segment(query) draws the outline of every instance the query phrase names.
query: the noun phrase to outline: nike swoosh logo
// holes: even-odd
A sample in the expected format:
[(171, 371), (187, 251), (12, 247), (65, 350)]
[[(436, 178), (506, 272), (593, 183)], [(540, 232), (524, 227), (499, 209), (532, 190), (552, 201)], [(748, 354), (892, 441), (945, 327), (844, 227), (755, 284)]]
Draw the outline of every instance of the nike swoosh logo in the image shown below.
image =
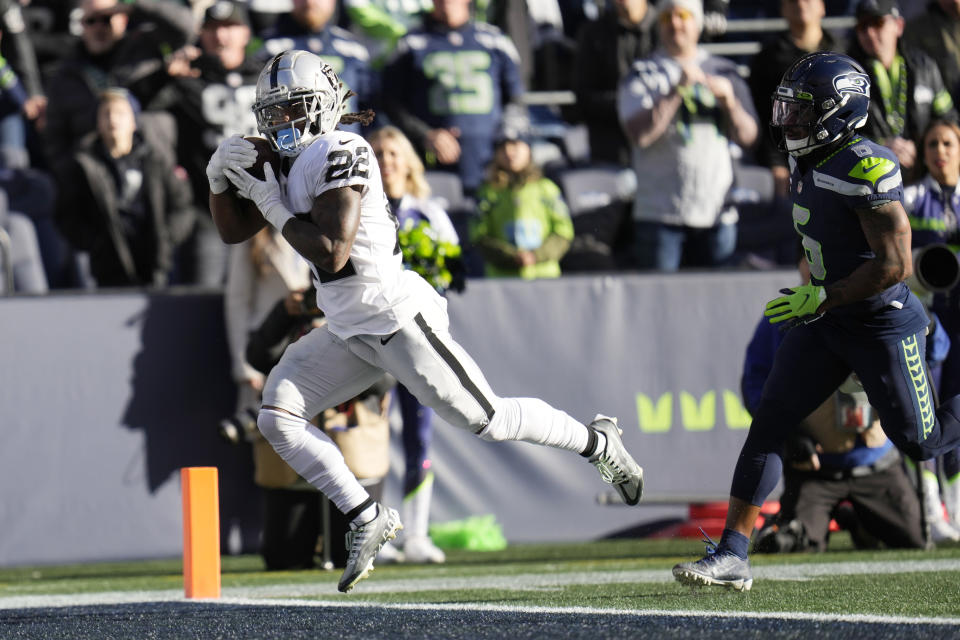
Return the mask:
[(392, 338), (396, 336), (399, 331), (398, 331), (388, 335), (390, 336), (381, 337), (380, 340), (381, 345), (386, 345)]
[(348, 139), (346, 140), (339, 140), (338, 143), (342, 145), (348, 144), (350, 140)]

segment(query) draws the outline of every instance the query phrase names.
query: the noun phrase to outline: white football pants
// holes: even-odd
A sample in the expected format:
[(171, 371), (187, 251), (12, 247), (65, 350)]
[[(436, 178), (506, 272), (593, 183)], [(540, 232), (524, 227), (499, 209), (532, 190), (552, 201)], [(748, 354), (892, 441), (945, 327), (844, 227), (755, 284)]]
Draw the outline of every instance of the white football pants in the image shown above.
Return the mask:
[(327, 409), (351, 399), (377, 381), (385, 370), (403, 384), (424, 405), (433, 408), (442, 419), (457, 427), (467, 429), (487, 440), (521, 440), (581, 453), (586, 448), (590, 434), (583, 424), (540, 400), (529, 398), (497, 398), (476, 363), (449, 334), (447, 312), (440, 306), (426, 305), (423, 311), (390, 336), (359, 335), (342, 340), (323, 327), (317, 328), (290, 345), (267, 379), (262, 395), (264, 407), (277, 407), (300, 418), (292, 420), (275, 411), (262, 410), (258, 423), (264, 436), (287, 463), (331, 499), (345, 514), (358, 504), (359, 487), (333, 442), (317, 429), (307, 429), (307, 420)]

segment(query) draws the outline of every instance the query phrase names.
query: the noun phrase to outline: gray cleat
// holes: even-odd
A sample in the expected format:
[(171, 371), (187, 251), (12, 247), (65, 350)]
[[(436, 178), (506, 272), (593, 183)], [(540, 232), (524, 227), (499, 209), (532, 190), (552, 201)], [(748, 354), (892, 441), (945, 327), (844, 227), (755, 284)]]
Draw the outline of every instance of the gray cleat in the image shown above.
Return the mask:
[(603, 481), (614, 486), (627, 505), (635, 505), (641, 500), (643, 489), (643, 470), (626, 450), (620, 436), (622, 431), (618, 428), (616, 419), (598, 414), (588, 426), (605, 435), (606, 441), (604, 449), (588, 459), (599, 471)]
[(348, 550), (348, 557), (344, 571), (338, 585), (338, 590), (342, 592), (348, 592), (360, 581), (368, 576), (374, 568), (373, 563), (376, 556), (385, 543), (395, 538), (399, 530), (403, 528), (397, 511), (377, 503), (378, 513), (373, 520), (363, 525), (356, 530), (346, 532), (346, 546)]
[(672, 572), (676, 580), (682, 584), (689, 586), (721, 586), (741, 592), (751, 590), (753, 580), (749, 559), (742, 559), (732, 553), (725, 551), (718, 551), (715, 543), (706, 536), (707, 553), (701, 560), (680, 563), (673, 567)]

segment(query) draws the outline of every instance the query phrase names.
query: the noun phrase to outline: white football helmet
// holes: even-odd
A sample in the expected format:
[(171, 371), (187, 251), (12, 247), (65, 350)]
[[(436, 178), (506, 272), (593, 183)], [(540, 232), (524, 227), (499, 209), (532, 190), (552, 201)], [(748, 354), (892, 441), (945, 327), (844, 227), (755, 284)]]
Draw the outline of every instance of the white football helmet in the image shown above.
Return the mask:
[(317, 137), (335, 129), (346, 106), (348, 90), (339, 79), (332, 67), (315, 54), (301, 50), (289, 50), (276, 55), (261, 72), (256, 85), (256, 100), (252, 107), (260, 132), (282, 156), (295, 157)]

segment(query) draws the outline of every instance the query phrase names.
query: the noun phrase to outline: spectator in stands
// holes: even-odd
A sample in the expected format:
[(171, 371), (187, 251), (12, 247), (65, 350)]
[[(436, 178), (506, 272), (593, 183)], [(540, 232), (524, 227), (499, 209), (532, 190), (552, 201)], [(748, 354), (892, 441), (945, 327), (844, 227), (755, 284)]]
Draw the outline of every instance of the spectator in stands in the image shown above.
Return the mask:
[[(402, 535), (402, 553), (389, 543), (381, 551), (379, 557), (382, 561), (403, 561), (415, 563), (443, 563), (446, 556), (431, 540), (428, 534), (430, 505), (432, 497), (434, 478), (428, 451), (432, 436), (433, 410), (420, 404), (413, 394), (401, 384), (397, 384), (396, 395), (402, 418), (402, 438), (404, 454), (403, 497), (402, 521), (406, 524)], [(407, 232), (418, 226), (430, 231), (426, 234), (434, 241), (458, 245), (459, 239), (452, 223), (446, 213), (437, 201), (430, 198), (430, 188), (424, 176), (424, 167), (413, 146), (400, 130), (391, 125), (374, 131), (368, 138), (379, 165), (385, 191), (392, 210), (397, 217), (400, 230)], [(447, 289), (428, 272), (420, 272), (435, 287)], [(401, 249), (404, 239), (410, 237), (408, 232), (401, 235)]]
[(630, 162), (630, 146), (617, 118), (617, 90), (619, 82), (629, 71), (635, 60), (648, 57), (654, 50), (656, 43), (656, 8), (647, 0), (615, 0), (597, 20), (584, 22), (577, 36), (576, 56), (573, 69), (573, 83), (576, 96), (578, 118), (586, 124), (589, 136), (590, 158), (592, 162), (628, 166)]
[[(262, 34), (263, 47), (255, 56), (261, 67), (270, 58), (288, 49), (297, 49), (309, 51), (319, 56), (334, 68), (338, 76), (357, 96), (349, 100), (350, 111), (358, 112), (370, 106), (378, 95), (377, 78), (370, 65), (370, 55), (367, 49), (353, 34), (331, 22), (337, 7), (337, 0), (293, 0), (293, 9), (290, 13), (281, 15), (275, 24)], [(360, 133), (359, 124), (343, 127), (356, 133)]]
[[(52, 168), (60, 161), (68, 157), (82, 137), (96, 129), (99, 93), (110, 87), (126, 87), (141, 104), (147, 104), (156, 88), (151, 80), (157, 67), (162, 64), (164, 53), (183, 47), (194, 35), (193, 19), (189, 8), (177, 3), (160, 0), (136, 0), (132, 3), (121, 3), (116, 0), (81, 0), (81, 39), (75, 51), (65, 56), (48, 84), (47, 125), (44, 132), (44, 145), (48, 164)], [(144, 128), (148, 135), (158, 134), (152, 142), (159, 147), (174, 137), (172, 124), (163, 113), (154, 117), (170, 125), (161, 132), (158, 125)], [(128, 30), (128, 21), (135, 21), (138, 26)], [(143, 112), (141, 118), (144, 122), (152, 117)]]
[(470, 232), (471, 241), (484, 257), (486, 277), (521, 277), (526, 279), (559, 277), (561, 273), (559, 262), (569, 248), (574, 236), (573, 224), (558, 185), (543, 176), (538, 166), (533, 162), (527, 125), (508, 117), (496, 136), (494, 159), (489, 168), (486, 180), (477, 192), (478, 217), (472, 221)]
[(765, 125), (771, 121), (771, 96), (778, 85), (784, 72), (802, 55), (816, 51), (833, 51), (843, 53), (846, 45), (822, 27), (822, 21), (826, 14), (824, 0), (780, 0), (780, 13), (787, 22), (787, 29), (766, 41), (759, 52), (753, 57), (750, 67), (749, 84), (753, 101), (763, 128), (756, 156), (759, 164), (769, 167), (773, 173), (776, 194), (784, 199), (788, 196), (789, 178), (786, 155), (778, 150)]
[(926, 10), (908, 21), (903, 34), (904, 44), (921, 50), (935, 61), (945, 86), (950, 93), (955, 105), (960, 104), (960, 0), (932, 0), (926, 5)]
[(9, 210), (5, 192), (0, 188), (0, 296), (14, 292), (40, 294), (46, 293), (48, 288), (34, 227), (29, 218), (19, 213)]
[[(886, 437), (862, 389), (855, 380), (846, 382), (839, 390), (802, 422), (794, 437), (788, 440), (784, 454), (784, 492), (780, 497), (781, 511), (756, 537), (754, 550), (759, 552), (824, 551), (827, 545), (830, 519), (838, 516), (838, 505), (844, 501), (852, 502), (853, 514), (847, 514), (854, 542), (858, 547), (874, 547), (878, 539), (891, 548), (923, 548), (925, 543), (916, 491), (902, 465), (900, 454)], [(785, 333), (762, 317), (747, 348), (741, 385), (745, 406), (752, 414), (759, 406), (764, 384), (773, 366), (774, 356)], [(809, 282), (809, 267), (804, 256), (798, 264), (804, 282)]]
[(637, 267), (672, 272), (682, 266), (717, 266), (725, 264), (735, 252), (737, 212), (723, 204), (734, 179), (730, 142), (749, 149), (758, 137), (758, 126), (749, 90), (731, 61), (709, 54), (697, 45), (703, 17), (700, 0), (662, 0), (658, 5), (660, 49), (650, 57), (637, 61), (619, 86), (618, 115), (633, 149), (633, 164), (638, 181), (633, 211)]
[(399, 42), (392, 58), (383, 73), (383, 106), (391, 122), (402, 130), (419, 148), (428, 168), (454, 172), (460, 176), (466, 194), (472, 195), (483, 180), (483, 173), (493, 154), (493, 139), (507, 104), (518, 100), (524, 91), (518, 71), (518, 55), (511, 41), (495, 27), (472, 21), (470, 14), (470, 0), (435, 0), (433, 11), (425, 18), (423, 26), (413, 30)]
[(165, 152), (157, 149), (147, 136), (139, 133), (134, 101), (124, 88), (111, 88), (101, 93), (97, 116), (97, 130), (85, 139), (67, 161), (58, 165), (58, 190), (57, 219), (64, 234), (76, 250), (89, 252), (92, 275), (100, 287), (139, 286), (163, 286), (167, 284), (175, 247), (188, 236), (195, 218), (186, 174), (181, 167), (175, 166)]
[[(904, 206), (909, 216), (912, 230), (912, 244), (915, 249), (933, 244), (946, 243), (956, 251), (960, 242), (960, 228), (957, 223), (960, 212), (960, 193), (956, 190), (960, 177), (960, 128), (956, 123), (934, 119), (924, 132), (921, 142), (923, 161), (926, 173), (920, 181), (907, 186), (904, 191)], [(943, 363), (938, 386), (939, 397), (950, 397), (960, 392), (960, 285), (946, 293), (934, 295), (930, 301), (930, 309), (937, 315), (950, 338), (952, 347)], [(945, 481), (940, 487), (953, 527), (960, 529), (960, 451), (955, 450), (944, 455), (942, 461)], [(936, 482), (928, 493), (935, 493)], [(927, 477), (933, 469), (926, 467)]]
[(207, 160), (222, 140), (232, 135), (258, 136), (256, 121), (251, 108), (255, 98), (255, 85), (263, 65), (245, 53), (251, 37), (247, 11), (243, 4), (229, 0), (219, 0), (206, 9), (199, 35), (200, 48), (188, 47), (180, 50), (168, 61), (166, 85), (151, 104), (151, 108), (167, 110), (175, 118), (179, 132), (177, 147), (178, 160), (190, 177), (193, 200), (200, 213), (194, 233), (178, 255), (176, 281), (219, 288), (225, 281), (228, 258), (226, 248), (220, 240), (208, 210)]
[(904, 30), (904, 21), (897, 0), (861, 0), (856, 7), (856, 41), (851, 48), (850, 55), (861, 64), (870, 78), (872, 89), (868, 119), (862, 130), (864, 136), (890, 148), (897, 156), (906, 178), (918, 164), (916, 142), (932, 117), (958, 118), (949, 92), (945, 88), (935, 62), (921, 51), (912, 49), (899, 42)]

